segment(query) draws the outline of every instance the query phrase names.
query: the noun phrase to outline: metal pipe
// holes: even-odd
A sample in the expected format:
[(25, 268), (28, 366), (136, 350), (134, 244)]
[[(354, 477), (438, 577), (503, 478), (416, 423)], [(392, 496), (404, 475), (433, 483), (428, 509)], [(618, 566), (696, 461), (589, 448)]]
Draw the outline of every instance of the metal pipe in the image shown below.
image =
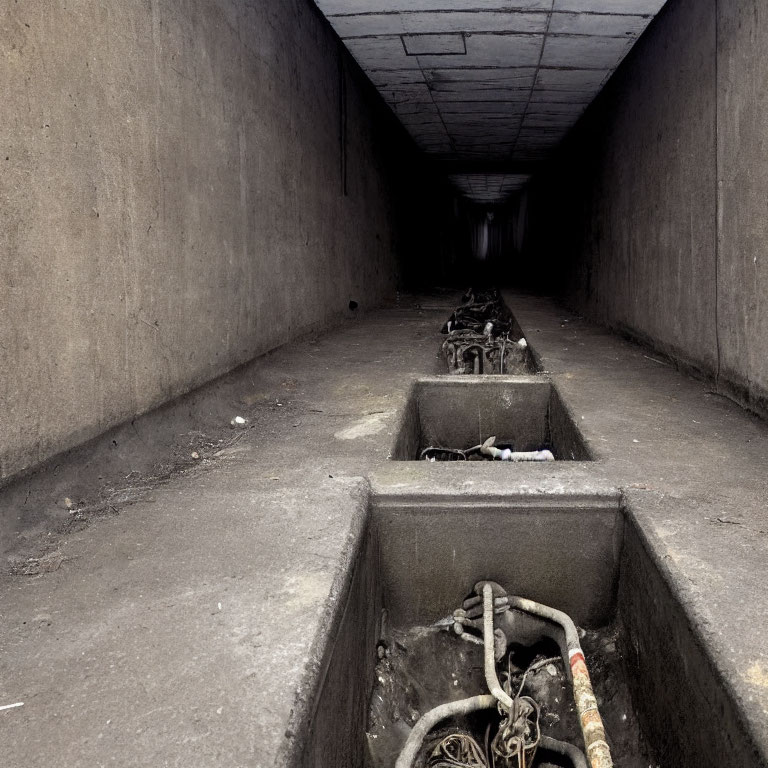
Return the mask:
[(546, 751), (554, 753), (567, 758), (574, 768), (590, 768), (583, 752), (575, 746), (567, 742), (561, 741), (545, 736), (540, 736), (539, 748)]
[(551, 451), (544, 449), (546, 450), (541, 450), (522, 452), (513, 452), (509, 451), (507, 456), (501, 454), (500, 459), (515, 462), (524, 462), (528, 461), (532, 462), (551, 461), (555, 460), (554, 456)]
[[(537, 616), (560, 626), (564, 632), (566, 649), (564, 653), (564, 661), (568, 662), (571, 650), (581, 652), (580, 642), (577, 629), (573, 621), (566, 613), (550, 607), (525, 598), (508, 595), (507, 600), (509, 608), (516, 609)], [(484, 584), (483, 591), (488, 586)]]
[[(564, 632), (565, 648), (561, 647), (566, 669), (570, 668), (575, 702), (589, 763), (592, 768), (612, 768), (613, 764), (604, 728), (581, 647), (576, 627), (571, 618), (563, 612), (521, 597), (508, 596), (509, 608), (519, 610), (545, 619), (560, 626)], [(486, 594), (490, 594), (492, 603), (492, 588), (488, 583), (483, 586), (484, 610), (486, 601)], [(486, 620), (484, 611), (484, 628)]]
[(482, 454), (491, 458), (503, 461), (521, 462), (528, 461), (536, 462), (541, 461), (554, 461), (555, 459), (551, 451), (547, 450), (525, 451), (513, 451), (507, 448), (501, 449), (494, 446), (495, 436), (486, 440), (480, 448)]
[(449, 717), (465, 715), (478, 710), (494, 708), (497, 703), (496, 697), (486, 694), (444, 704), (437, 707), (424, 714), (414, 726), (395, 764), (395, 768), (412, 768), (424, 740), (427, 735), (437, 723)]
[(487, 583), (483, 586), (483, 628), (484, 650), (484, 667), (486, 683), (492, 695), (508, 710), (514, 705), (510, 696), (502, 689), (496, 673), (494, 650), (494, 631), (493, 590), (491, 584)]

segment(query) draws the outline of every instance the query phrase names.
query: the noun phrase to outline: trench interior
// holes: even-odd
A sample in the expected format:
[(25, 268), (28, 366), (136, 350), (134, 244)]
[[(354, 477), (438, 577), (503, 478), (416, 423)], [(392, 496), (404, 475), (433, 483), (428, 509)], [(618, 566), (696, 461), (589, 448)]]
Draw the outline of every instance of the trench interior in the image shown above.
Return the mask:
[[(529, 344), (521, 355), (510, 349), (504, 359), (505, 363), (503, 372), (497, 370), (491, 365), (484, 365), (483, 375), (529, 375), (541, 372), (543, 368)], [(510, 325), (509, 338), (512, 342), (524, 339), (525, 335), (522, 328), (506, 303), (504, 303), (506, 318)], [(451, 375), (456, 375), (458, 371), (451, 371), (445, 348), (446, 338), (441, 345), (441, 353), (445, 359), (446, 367)], [(468, 373), (461, 373), (458, 375), (473, 375)]]
[(554, 384), (541, 376), (488, 377), (478, 376), (447, 376), (418, 380), (412, 387), (391, 454), (393, 460), (418, 460), (422, 451), (427, 447), (456, 448), (465, 449), (481, 443), (494, 434), (498, 443), (510, 442), (516, 451), (532, 451), (544, 448), (551, 450), (557, 460), (584, 461), (593, 459), (587, 445)]
[(385, 625), (398, 629), (430, 624), (454, 611), (480, 578), (494, 579), (509, 591), (566, 611), (582, 629), (595, 629), (614, 625), (634, 713), (661, 766), (719, 766), (718, 752), (710, 749), (711, 722), (732, 723), (737, 716), (734, 706), (702, 652), (677, 597), (668, 589), (638, 527), (615, 500), (596, 499), (594, 504), (558, 499), (509, 503), (377, 505), (375, 499), (347, 583), (347, 594), (327, 656), (305, 743), (303, 766), (315, 768), (359, 768), (367, 763), (366, 727), (377, 659), (376, 647)]
[(566, 503), (537, 502), (517, 506), (444, 504), (384, 507), (373, 505), (351, 574), (348, 596), (329, 658), (310, 729), (305, 765), (351, 768), (366, 765), (365, 728), (377, 657), (375, 648), (382, 634), (382, 609), (386, 609), (386, 623), (392, 628), (428, 625), (453, 612), (481, 577), (496, 580), (512, 592), (567, 611), (580, 627), (597, 628), (615, 621), (624, 520), (618, 505), (613, 501), (580, 508)]

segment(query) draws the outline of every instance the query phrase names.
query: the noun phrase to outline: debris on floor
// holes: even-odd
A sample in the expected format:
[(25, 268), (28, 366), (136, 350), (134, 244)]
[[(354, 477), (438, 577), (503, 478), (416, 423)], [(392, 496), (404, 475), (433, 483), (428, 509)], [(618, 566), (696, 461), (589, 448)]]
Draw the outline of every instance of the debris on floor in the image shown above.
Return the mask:
[[(568, 765), (577, 768), (648, 768), (648, 750), (631, 707), (615, 636), (611, 631), (589, 632), (579, 631), (565, 613), (509, 594), (496, 582), (479, 582), (459, 609), (431, 627), (413, 627), (405, 631), (392, 631), (382, 640), (370, 708), (367, 735), (370, 763), (373, 768), (551, 768)], [(585, 654), (596, 684), (593, 692)]]
[(516, 339), (514, 319), (504, 303), (498, 290), (478, 292), (471, 289), (464, 295), (465, 303), (455, 309), (441, 331), (448, 336), (441, 346), (450, 374), (482, 374), (527, 373), (532, 369), (527, 343), (524, 338)]
[(26, 576), (34, 576), (46, 573), (50, 573), (58, 570), (65, 560), (64, 554), (57, 549), (40, 556), (41, 557), (31, 557), (21, 561), (11, 561), (10, 571), (13, 575)]
[(421, 451), (419, 459), (433, 462), (440, 461), (490, 461), (531, 462), (554, 461), (555, 457), (552, 451), (545, 447), (531, 451), (515, 451), (512, 442), (502, 441), (497, 444), (495, 436), (491, 436), (481, 444), (464, 449), (449, 447), (428, 446)]

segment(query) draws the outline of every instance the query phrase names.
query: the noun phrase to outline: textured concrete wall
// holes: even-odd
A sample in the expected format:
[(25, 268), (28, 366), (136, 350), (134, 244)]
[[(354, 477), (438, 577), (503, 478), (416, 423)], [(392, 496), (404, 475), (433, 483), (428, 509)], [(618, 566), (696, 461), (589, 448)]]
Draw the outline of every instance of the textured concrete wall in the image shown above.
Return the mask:
[(768, 293), (768, 166), (765, 161), (765, 146), (768, 141), (768, 67), (764, 54), (768, 40), (768, 13), (762, 0), (670, 0), (569, 138), (547, 173), (535, 184), (533, 233), (537, 259), (546, 265), (549, 288), (553, 266), (558, 267), (561, 288), (569, 303), (589, 316), (646, 341), (681, 362), (717, 379), (721, 389), (762, 411), (768, 387), (768, 303), (759, 300)]
[(720, 190), (718, 220), (718, 308), (720, 352), (720, 379), (723, 387), (731, 387), (759, 411), (768, 414), (768, 122), (768, 7), (763, 0), (718, 0), (718, 165)]
[(211, 378), (303, 332), (340, 318), (351, 298), (369, 307), (394, 290), (397, 271), (394, 249), (405, 239), (397, 230), (398, 157), (407, 156), (409, 145), (349, 59), (346, 65), (346, 196), (342, 187), (339, 53), (336, 40), (309, 0), (70, 0), (26, 0), (0, 10), (0, 78), (3, 104), (0, 130), (0, 480)]

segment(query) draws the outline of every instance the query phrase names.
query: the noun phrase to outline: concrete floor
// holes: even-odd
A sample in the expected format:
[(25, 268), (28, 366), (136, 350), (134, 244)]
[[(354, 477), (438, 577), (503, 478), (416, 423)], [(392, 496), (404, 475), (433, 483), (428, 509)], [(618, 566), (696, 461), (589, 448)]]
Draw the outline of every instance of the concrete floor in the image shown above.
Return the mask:
[[(177, 470), (161, 473), (127, 504), (116, 501), (93, 523), (58, 532), (69, 511), (37, 515), (34, 529), (18, 528), (14, 565), (44, 552), (56, 554), (54, 566), (34, 575), (5, 575), (0, 582), (0, 705), (23, 701), (25, 706), (0, 712), (4, 765), (21, 768), (44, 766), (271, 766), (288, 763), (307, 709), (352, 550), (372, 492), (384, 496), (623, 492), (627, 509), (639, 522), (668, 581), (695, 622), (700, 641), (739, 706), (760, 753), (768, 759), (768, 652), (763, 633), (768, 620), (768, 514), (766, 510), (768, 426), (644, 350), (568, 315), (542, 300), (507, 297), (532, 347), (557, 384), (598, 461), (551, 466), (447, 465), (387, 461), (400, 413), (413, 379), (440, 371), (438, 330), (456, 297), (444, 296), (411, 301), (352, 320), (333, 333), (285, 346), (198, 395), (186, 414), (208, 413), (212, 448), (195, 464), (176, 461)], [(20, 504), (25, 485), (39, 495), (46, 486), (61, 494), (68, 480), (77, 484), (78, 455), (4, 491), (6, 516)], [(108, 459), (108, 438), (90, 447), (87, 476), (107, 482), (122, 464)], [(163, 413), (142, 420), (144, 450), (153, 457), (153, 418), (161, 435)], [(227, 421), (239, 412), (251, 426), (234, 442)], [(123, 470), (139, 463), (145, 476), (154, 477), (135, 450), (123, 458)]]

